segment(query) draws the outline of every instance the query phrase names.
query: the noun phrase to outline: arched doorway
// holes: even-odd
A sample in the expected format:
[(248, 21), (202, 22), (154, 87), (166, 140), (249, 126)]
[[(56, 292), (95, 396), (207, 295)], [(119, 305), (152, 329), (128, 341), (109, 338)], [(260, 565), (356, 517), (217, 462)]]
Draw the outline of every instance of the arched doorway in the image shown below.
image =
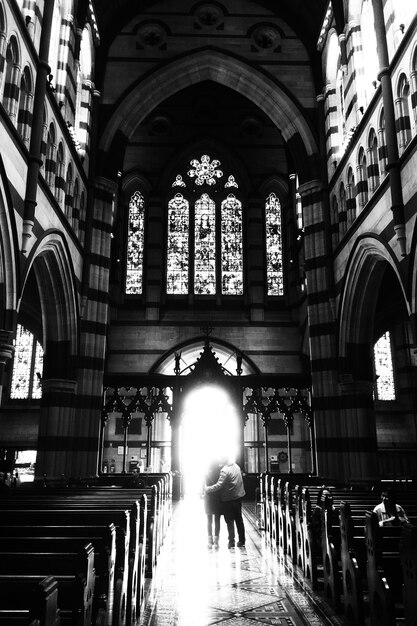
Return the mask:
[(238, 409), (227, 391), (219, 385), (208, 384), (197, 386), (188, 393), (184, 399), (183, 408), (180, 418), (180, 433), (179, 437), (180, 451), (180, 470), (182, 478), (182, 495), (199, 494), (201, 490), (206, 470), (211, 462), (226, 457), (235, 458), (238, 451), (240, 430), (239, 423)]

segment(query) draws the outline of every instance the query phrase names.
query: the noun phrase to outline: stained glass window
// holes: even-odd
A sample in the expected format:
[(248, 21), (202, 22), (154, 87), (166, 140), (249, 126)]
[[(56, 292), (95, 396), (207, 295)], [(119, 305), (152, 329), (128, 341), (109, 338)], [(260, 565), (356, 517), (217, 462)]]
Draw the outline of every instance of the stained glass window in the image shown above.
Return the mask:
[(213, 159), (210, 163), (210, 157), (207, 155), (202, 155), (201, 160), (194, 159), (190, 162), (191, 168), (188, 172), (188, 176), (195, 179), (195, 184), (200, 186), (204, 184), (204, 183), (211, 186), (216, 184), (216, 178), (220, 178), (223, 176), (223, 172), (217, 167), (220, 165), (220, 161)]
[(208, 194), (203, 193), (199, 199), (195, 202), (195, 242), (194, 257), (195, 261), (194, 276), (194, 290), (195, 294), (216, 294), (216, 225), (215, 204)]
[(222, 261), (222, 293), (225, 295), (241, 295), (243, 292), (243, 261), (242, 238), (242, 204), (233, 194), (229, 194), (227, 198), (222, 202), (221, 209), (221, 239)]
[(33, 334), (18, 323), (16, 335), (11, 387), (10, 398), (15, 399), (40, 399), (42, 394), (41, 389), (41, 378), (43, 370), (43, 351), (41, 345), (36, 340)]
[(282, 257), (281, 217), (281, 207), (280, 202), (275, 193), (271, 193), (266, 200), (265, 205), (266, 244), (267, 278), (267, 293), (271, 296), (278, 296), (283, 295), (283, 280)]
[(168, 208), (168, 235), (167, 258), (167, 294), (188, 294), (189, 280), (189, 204), (182, 194), (178, 193), (169, 201)]
[(388, 331), (374, 344), (374, 357), (376, 380), (376, 396), (378, 400), (388, 401), (396, 399), (394, 381), (393, 364), (391, 346), (390, 334)]
[[(239, 186), (234, 176), (228, 173), (224, 176), (220, 161), (204, 153), (202, 156), (191, 160), (186, 173), (176, 175), (171, 187), (187, 187), (182, 193), (177, 193), (168, 203), (167, 294), (178, 294), (185, 295), (192, 291), (195, 295), (214, 295), (220, 293), (227, 296), (243, 295), (243, 210), (241, 201), (234, 195)], [(190, 225), (190, 234), (188, 239), (188, 225)], [(192, 203), (186, 200), (192, 197)]]
[(145, 205), (143, 195), (137, 190), (132, 196), (129, 203), (129, 231), (128, 236), (127, 259), (126, 290), (126, 294), (142, 294), (143, 265), (144, 237), (144, 225)]

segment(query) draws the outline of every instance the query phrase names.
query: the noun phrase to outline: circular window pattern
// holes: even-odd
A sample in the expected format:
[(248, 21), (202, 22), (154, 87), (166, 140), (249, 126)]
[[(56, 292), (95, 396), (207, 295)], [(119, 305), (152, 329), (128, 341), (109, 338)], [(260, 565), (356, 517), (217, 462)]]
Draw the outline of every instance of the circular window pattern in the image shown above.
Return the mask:
[(166, 39), (166, 32), (164, 28), (159, 24), (155, 23), (148, 23), (140, 26), (137, 32), (138, 39), (138, 43), (143, 47), (152, 48), (159, 48), (165, 43)]
[(206, 3), (199, 6), (195, 14), (195, 18), (197, 22), (201, 27), (206, 28), (218, 27), (223, 21), (224, 17), (224, 12), (220, 6), (214, 4)]
[(277, 28), (273, 25), (269, 24), (263, 24), (256, 27), (252, 32), (252, 37), (253, 45), (259, 50), (272, 52), (273, 51), (280, 51), (281, 41), (281, 34)]
[(260, 135), (262, 130), (262, 123), (256, 117), (248, 116), (243, 119), (241, 123), (241, 133), (249, 137), (256, 137)]
[(153, 134), (160, 135), (166, 135), (170, 133), (171, 129), (171, 123), (169, 119), (165, 116), (161, 115), (157, 115), (150, 119), (149, 126), (150, 130)]

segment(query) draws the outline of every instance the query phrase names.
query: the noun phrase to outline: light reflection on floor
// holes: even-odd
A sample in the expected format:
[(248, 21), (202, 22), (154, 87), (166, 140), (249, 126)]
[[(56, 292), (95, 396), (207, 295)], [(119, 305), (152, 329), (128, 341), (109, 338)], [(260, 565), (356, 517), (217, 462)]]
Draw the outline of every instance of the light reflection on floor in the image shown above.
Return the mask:
[(228, 550), (226, 526), (222, 518), (220, 549), (216, 551), (207, 547), (205, 517), (202, 500), (196, 496), (189, 496), (174, 505), (173, 520), (158, 562), (157, 573), (148, 593), (147, 602), (140, 621), (140, 626), (208, 626), (214, 624), (225, 626), (255, 626), (259, 624), (298, 626), (305, 625), (320, 626), (336, 622), (332, 620), (326, 621), (316, 613), (310, 600), (294, 586), (292, 579), (265, 545), (262, 537), (246, 517), (247, 548)]

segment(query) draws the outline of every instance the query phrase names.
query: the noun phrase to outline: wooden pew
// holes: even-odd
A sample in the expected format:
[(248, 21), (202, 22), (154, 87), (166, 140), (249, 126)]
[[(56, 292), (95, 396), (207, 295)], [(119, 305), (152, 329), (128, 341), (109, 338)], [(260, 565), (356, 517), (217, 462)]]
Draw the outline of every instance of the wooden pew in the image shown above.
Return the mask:
[(0, 552), (0, 575), (1, 595), (0, 606), (3, 611), (21, 610), (24, 603), (22, 589), (28, 589), (28, 580), (31, 576), (33, 585), (39, 583), (48, 576), (52, 575), (58, 583), (58, 597), (59, 617), (61, 625), (69, 624), (79, 626), (92, 626), (92, 606), (95, 580), (94, 571), (94, 552), (92, 544), (86, 544), (80, 552), (68, 553)]
[[(157, 540), (155, 533), (152, 533), (153, 526), (147, 524), (148, 514), (147, 497), (143, 493), (140, 506), (137, 501), (138, 489), (94, 489), (54, 489), (37, 490), (33, 493), (25, 492), (24, 497), (24, 506), (38, 508), (43, 501), (47, 506), (53, 498), (53, 507), (67, 507), (83, 509), (91, 509), (104, 505), (110, 508), (120, 508), (126, 506), (130, 506), (132, 510), (132, 516), (129, 560), (126, 617), (127, 623), (134, 623), (143, 603), (145, 570), (148, 575), (152, 576), (156, 566)], [(153, 507), (151, 511), (151, 525), (157, 516), (156, 507), (155, 488), (151, 487), (139, 492), (144, 491), (151, 496)], [(6, 503), (10, 506), (14, 502), (10, 500)], [(5, 506), (4, 500), (1, 506)], [(140, 513), (145, 509), (144, 514)]]
[(391, 526), (379, 527), (377, 515), (372, 512), (367, 512), (365, 529), (367, 550), (367, 575), (370, 610), (370, 622), (372, 626), (396, 626), (397, 617), (403, 617), (403, 608), (401, 592), (402, 586), (402, 572), (399, 554), (399, 546), (403, 530), (401, 526)]
[(130, 553), (129, 549), (131, 533), (131, 516), (129, 510), (107, 509), (99, 509), (95, 508), (87, 509), (73, 509), (51, 508), (37, 509), (33, 508), (23, 509), (19, 508), (15, 510), (2, 508), (0, 512), (0, 524), (9, 526), (30, 525), (57, 525), (92, 526), (114, 524), (116, 528), (116, 553), (114, 582), (113, 623), (122, 626), (126, 625), (127, 615), (127, 605), (130, 600), (128, 596), (129, 566)]
[[(19, 609), (14, 608), (9, 610), (3, 608), (4, 603), (0, 601), (0, 624), (3, 626), (59, 626), (60, 622), (60, 613), (57, 605), (58, 601), (58, 583), (53, 577), (49, 576), (39, 581), (37, 577), (29, 576), (13, 576), (13, 592), (18, 598)], [(4, 577), (5, 586), (3, 587), (2, 575), (0, 575), (0, 586), (3, 594), (7, 589), (8, 577)], [(12, 601), (9, 606), (14, 606)]]
[[(114, 592), (114, 584), (116, 549), (115, 527), (112, 525), (101, 529), (95, 537), (92, 533), (92, 527), (84, 527), (84, 533), (80, 532), (77, 536), (69, 536), (64, 534), (66, 530), (61, 527), (54, 527), (60, 531), (53, 536), (44, 534), (36, 534), (36, 527), (28, 527), (24, 533), (20, 527), (14, 527), (14, 534), (5, 534), (5, 527), (2, 528), (2, 533), (0, 537), (0, 552), (27, 553), (31, 552), (42, 553), (58, 553), (79, 552), (85, 544), (87, 539), (94, 547), (94, 561), (95, 579), (93, 605), (93, 624), (98, 623), (112, 624)], [(16, 533), (19, 529), (21, 534)]]
[[(95, 558), (94, 563), (96, 577), (93, 610), (93, 619), (110, 626), (113, 622), (113, 612), (115, 577), (115, 563), (122, 560), (123, 554), (116, 558), (116, 549), (124, 550), (124, 545), (116, 542), (116, 529), (113, 524), (100, 526), (36, 525), (26, 525), (0, 526), (1, 535), (0, 546), (7, 543), (10, 538), (12, 542), (16, 537), (23, 548), (34, 539), (50, 541), (62, 541), (62, 537), (66, 541), (74, 537), (79, 539), (85, 544), (87, 540), (93, 544)], [(97, 563), (97, 556), (102, 554), (101, 564)]]
[(403, 582), (404, 584), (403, 591), (404, 613), (406, 625), (411, 626), (416, 623), (417, 611), (417, 527), (413, 526), (407, 526), (403, 528), (402, 537), (400, 544), (400, 556), (403, 572)]

